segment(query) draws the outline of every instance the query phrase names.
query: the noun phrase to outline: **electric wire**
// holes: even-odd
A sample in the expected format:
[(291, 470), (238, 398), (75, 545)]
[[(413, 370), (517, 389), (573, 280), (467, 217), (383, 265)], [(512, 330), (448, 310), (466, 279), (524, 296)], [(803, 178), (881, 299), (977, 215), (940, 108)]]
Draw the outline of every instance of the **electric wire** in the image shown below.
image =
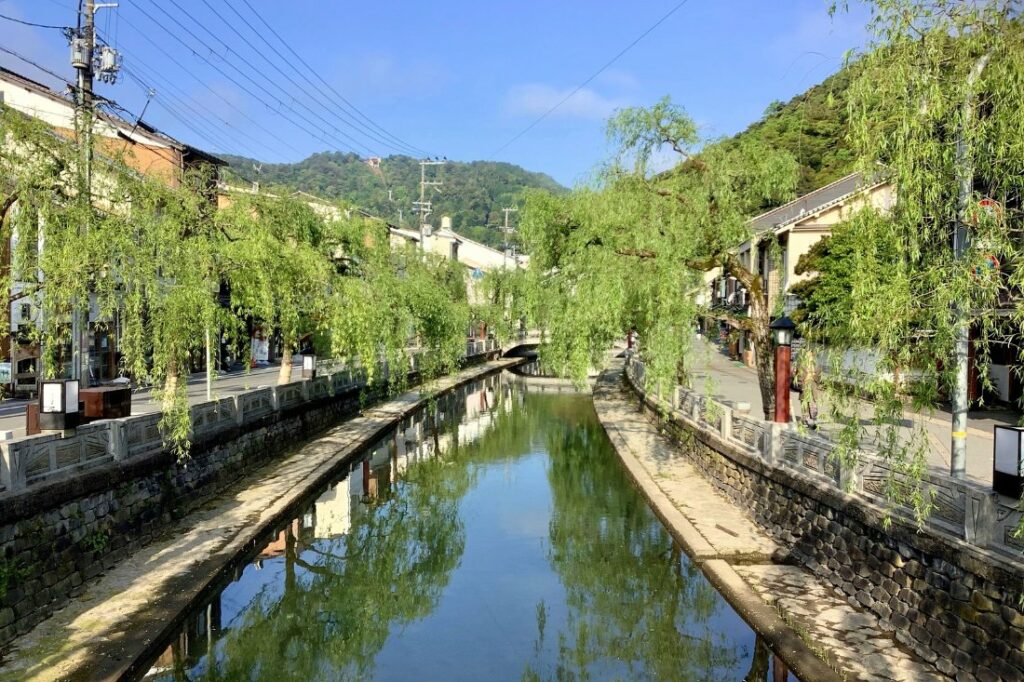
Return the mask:
[[(210, 129), (217, 131), (220, 127), (215, 123), (209, 122), (210, 116), (188, 102), (188, 97), (183, 91), (172, 84), (168, 79), (155, 75), (159, 73), (159, 69), (152, 69), (136, 55), (131, 60), (132, 66), (122, 65), (121, 69), (131, 76), (145, 90), (153, 89), (157, 92), (157, 96), (163, 99), (157, 103), (163, 108), (167, 110), (168, 99), (173, 99), (175, 95), (167, 96), (166, 91), (178, 92), (181, 108), (188, 109), (193, 116), (207, 123)], [(226, 129), (234, 134), (230, 136), (235, 147), (246, 147), (249, 153), (253, 153), (253, 148), (248, 146), (247, 142), (239, 144), (238, 139), (247, 140), (242, 131), (234, 127), (225, 119), (221, 119)], [(282, 157), (299, 156), (298, 152), (293, 148), (283, 145), (275, 135), (271, 137), (278, 153), (284, 150)], [(97, 40), (103, 44), (109, 44), (103, 35), (97, 33)], [(221, 145), (226, 151), (230, 147)], [(270, 131), (264, 128), (269, 134), (274, 135)], [(225, 99), (227, 104), (231, 105), (230, 101)], [(206, 85), (200, 81), (200, 85)]]
[[(136, 6), (138, 10), (190, 51), (198, 58), (206, 63), (249, 95), (305, 132), (338, 150), (344, 152), (344, 147), (349, 143), (339, 143), (340, 136), (346, 138), (352, 143), (365, 149), (373, 154), (371, 150), (341, 131), (337, 131), (333, 141), (311, 132), (290, 118), (250, 88), (240, 83), (207, 57), (200, 53), (183, 39), (165, 26), (140, 6)], [(161, 6), (155, 6), (196, 41), (200, 46), (212, 54), (216, 54), (215, 50), (180, 21)], [(287, 109), (324, 135), (330, 137), (332, 133), (315, 124), (306, 116), (280, 98), (268, 93), (271, 98), (276, 99), (279, 106)], [(265, 85), (258, 82), (227, 59), (222, 58), (225, 65), (231, 68), (258, 90), (265, 89)], [(278, 86), (285, 94), (287, 98), (292, 96)]]
[[(212, 145), (211, 152), (213, 149), (229, 153), (234, 149), (245, 147), (235, 139), (226, 144), (220, 132), (207, 121), (192, 114), (191, 116), (183, 110), (185, 104), (170, 102), (170, 98), (162, 96), (159, 90), (129, 68), (121, 67), (127, 76), (143, 89), (154, 93), (151, 100), (187, 129)], [(252, 148), (247, 148), (248, 153), (252, 153)]]
[(690, 1), (682, 0), (642, 33), (575, 88), (567, 95), (496, 150), (489, 155), (493, 158), (524, 136), (545, 119), (569, 100), (628, 52), (680, 9)]
[[(259, 87), (259, 83), (227, 59), (232, 52), (241, 59), (242, 63), (282, 93), (286, 99), (298, 104), (326, 125), (330, 129), (334, 129), (335, 124), (324, 118), (286, 89), (276, 82), (266, 77), (250, 64), (245, 57), (224, 40), (215, 34), (205, 23), (199, 21), (175, 0), (169, 1), (194, 24), (200, 26), (214, 40), (224, 46), (226, 53), (222, 58), (223, 62), (255, 86)], [(369, 154), (374, 156), (374, 150), (342, 131), (334, 131), (346, 140), (345, 144), (361, 148)], [(173, 21), (183, 28), (191, 37), (207, 48), (214, 52), (212, 48), (167, 11), (158, 5), (159, 9)], [(303, 115), (303, 119), (326, 134), (330, 134), (327, 129), (320, 128)], [(272, 95), (281, 105), (285, 105), (285, 99)], [(296, 114), (302, 115), (292, 107), (288, 108)], [(224, 21), (221, 16), (214, 10), (215, 14)]]
[[(219, 136), (222, 134), (231, 142), (231, 146), (221, 143), (222, 149), (228, 150), (232, 147), (243, 148), (250, 154), (254, 154), (254, 149), (242, 131), (234, 127), (225, 119), (203, 111), (191, 102), (186, 94), (166, 79), (158, 78), (153, 71), (147, 69), (145, 64), (135, 57), (131, 66), (122, 66), (122, 70), (145, 90), (152, 89), (157, 93), (155, 99), (165, 110), (169, 104), (186, 113), (186, 117), (195, 123), (203, 123), (208, 131), (212, 131)], [(285, 150), (285, 157), (297, 154), (295, 150), (282, 144), (278, 140), (274, 140), (278, 152)]]
[(36, 23), (23, 20), (3, 14), (0, 14), (0, 19), (2, 19), (16, 23), (32, 27), (49, 29), (66, 30), (71, 27), (63, 26), (51, 25)]
[[(361, 111), (351, 102), (347, 99), (318, 72), (309, 65), (280, 35), (253, 6), (248, 0), (241, 0), (245, 5), (272, 35), (308, 70), (331, 92), (345, 105), (351, 109), (354, 113), (362, 118), (370, 125), (402, 145), (426, 157), (432, 155), (425, 150), (410, 144), (385, 129)], [(231, 8), (231, 1), (225, 0), (226, 4)]]
[[(293, 86), (330, 115), (335, 116), (345, 125), (354, 129), (357, 133), (365, 136), (386, 147), (399, 153), (406, 154), (415, 151), (389, 141), (360, 122), (342, 108), (333, 108), (322, 101), (282, 69), (271, 59), (267, 56), (265, 51), (259, 49), (245, 36), (207, 0), (202, 0), (215, 16), (219, 19), (241, 40), (256, 54), (260, 57)], [(239, 18), (252, 31), (276, 54), (283, 59), (279, 51), (242, 16), (231, 5), (227, 5)], [(314, 84), (310, 83), (314, 88), (313, 92), (322, 93)]]
[(56, 79), (69, 87), (73, 90), (77, 90), (77, 86), (69, 82), (66, 78), (43, 66), (37, 62), (15, 51), (0, 45), (0, 51), (8, 54), (34, 67), (40, 71)]
[[(188, 74), (200, 85), (257, 128), (268, 135), (274, 140), (279, 140), (280, 133), (271, 130), (257, 120), (252, 117), (243, 109), (238, 106), (220, 92), (210, 86), (207, 82), (185, 66), (170, 52), (155, 42), (151, 45), (173, 64), (183, 72)], [(126, 17), (121, 18), (127, 26), (141, 36), (146, 37), (147, 33), (143, 31)], [(288, 121), (304, 132), (308, 132), (293, 122)]]

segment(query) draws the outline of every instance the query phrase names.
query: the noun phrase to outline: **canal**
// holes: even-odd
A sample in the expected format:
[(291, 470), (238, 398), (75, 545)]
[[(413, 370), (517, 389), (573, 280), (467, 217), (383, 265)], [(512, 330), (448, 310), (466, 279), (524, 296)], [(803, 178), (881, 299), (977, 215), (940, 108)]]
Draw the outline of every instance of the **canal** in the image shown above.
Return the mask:
[(218, 593), (185, 620), (178, 634), (160, 646), (145, 678), (160, 680), (408, 680), (533, 680), (564, 679), (766, 680), (769, 673), (769, 652), (676, 545), (627, 478), (594, 413), (589, 395), (533, 392), (511, 375), (495, 375), (442, 396), (389, 434), (227, 572)]

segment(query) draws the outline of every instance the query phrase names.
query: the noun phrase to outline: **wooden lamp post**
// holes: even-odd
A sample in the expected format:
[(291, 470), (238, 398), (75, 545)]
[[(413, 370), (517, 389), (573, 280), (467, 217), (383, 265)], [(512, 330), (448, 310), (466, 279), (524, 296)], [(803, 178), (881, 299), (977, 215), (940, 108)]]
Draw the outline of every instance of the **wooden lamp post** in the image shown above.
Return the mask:
[(791, 346), (796, 327), (795, 323), (786, 315), (772, 322), (769, 327), (772, 333), (775, 344), (775, 403), (774, 422), (789, 423), (791, 419), (790, 401)]

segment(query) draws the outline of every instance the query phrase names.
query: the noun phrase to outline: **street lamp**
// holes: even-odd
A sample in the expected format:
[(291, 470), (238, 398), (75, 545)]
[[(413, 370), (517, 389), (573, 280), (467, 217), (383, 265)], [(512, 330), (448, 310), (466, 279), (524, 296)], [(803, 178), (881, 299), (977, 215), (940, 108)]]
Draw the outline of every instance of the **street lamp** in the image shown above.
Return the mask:
[(311, 354), (302, 355), (302, 379), (312, 379), (316, 377), (316, 356)]
[(796, 325), (788, 316), (784, 316), (772, 322), (769, 327), (772, 333), (776, 347), (775, 354), (775, 409), (774, 422), (790, 423), (790, 381), (791, 347)]
[(1024, 429), (1012, 426), (996, 425), (994, 429), (993, 484), (993, 489), (1000, 494), (1019, 499), (1024, 491)]
[(62, 431), (76, 428), (80, 423), (79, 400), (79, 382), (75, 380), (54, 380), (50, 381), (42, 381), (39, 400), (39, 426), (41, 430), (57, 430)]

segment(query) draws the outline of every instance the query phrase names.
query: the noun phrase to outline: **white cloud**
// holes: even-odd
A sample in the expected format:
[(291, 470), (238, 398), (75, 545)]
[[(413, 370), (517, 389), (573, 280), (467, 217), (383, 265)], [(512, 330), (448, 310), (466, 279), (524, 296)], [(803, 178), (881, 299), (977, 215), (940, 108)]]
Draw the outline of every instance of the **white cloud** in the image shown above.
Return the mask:
[(640, 84), (639, 80), (634, 74), (627, 70), (613, 67), (606, 70), (599, 75), (596, 81), (618, 89), (630, 91), (638, 89)]
[[(561, 89), (545, 84), (534, 83), (513, 86), (506, 93), (504, 100), (504, 111), (511, 116), (541, 116), (557, 105), (572, 92), (572, 88)], [(597, 120), (605, 120), (617, 109), (629, 104), (624, 98), (606, 96), (588, 88), (583, 88), (574, 94), (554, 111), (550, 116), (565, 118), (577, 118)]]
[(372, 97), (376, 100), (383, 98), (391, 100), (395, 99), (418, 98), (437, 94), (439, 88), (446, 86), (452, 79), (450, 72), (441, 65), (426, 59), (417, 59), (413, 61), (401, 61), (391, 54), (381, 52), (363, 55), (357, 58), (348, 60), (344, 69), (340, 69), (336, 79), (342, 92), (364, 98)]

